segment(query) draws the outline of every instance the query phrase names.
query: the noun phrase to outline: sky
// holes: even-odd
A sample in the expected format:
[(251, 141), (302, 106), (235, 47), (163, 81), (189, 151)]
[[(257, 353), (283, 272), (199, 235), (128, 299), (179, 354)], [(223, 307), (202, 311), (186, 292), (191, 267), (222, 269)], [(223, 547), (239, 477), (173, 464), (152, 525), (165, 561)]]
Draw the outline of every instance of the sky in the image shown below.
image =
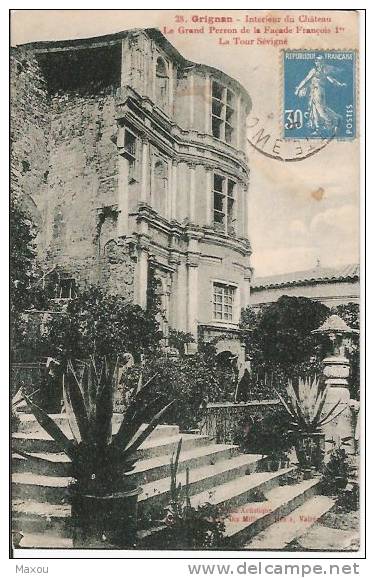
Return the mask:
[[(357, 140), (342, 142), (332, 141), (322, 150), (306, 159), (288, 163), (267, 157), (249, 145), (248, 155), (251, 174), (249, 192), (249, 234), (253, 251), (251, 260), (256, 277), (312, 268), (319, 259), (322, 266), (338, 266), (359, 261), (359, 144)], [(253, 104), (249, 119), (259, 118), (278, 137), (280, 129), (282, 71), (279, 47), (272, 46), (222, 46), (217, 43), (221, 34), (175, 34), (168, 35), (168, 39), (187, 59), (219, 68), (240, 81), (249, 93)], [(180, 12), (169, 10), (12, 10), (11, 31), (13, 45), (35, 41), (97, 36), (137, 27), (176, 27), (175, 18)], [(310, 37), (306, 40), (290, 34), (288, 48), (345, 49), (356, 48), (358, 40), (355, 33), (355, 14), (333, 12), (331, 20), (345, 28), (345, 33), (331, 37)], [(240, 17), (243, 22), (246, 13), (252, 16), (277, 15), (277, 12), (245, 11), (183, 11), (184, 18), (190, 22), (193, 15), (203, 16), (210, 14)], [(320, 15), (319, 11), (304, 11), (303, 14)]]

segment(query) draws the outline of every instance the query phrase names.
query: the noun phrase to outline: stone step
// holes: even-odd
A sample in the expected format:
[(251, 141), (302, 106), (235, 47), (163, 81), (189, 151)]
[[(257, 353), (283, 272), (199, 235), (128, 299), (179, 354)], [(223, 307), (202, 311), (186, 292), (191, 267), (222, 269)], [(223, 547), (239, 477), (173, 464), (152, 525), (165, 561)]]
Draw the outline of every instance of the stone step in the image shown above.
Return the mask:
[[(183, 439), (182, 448), (185, 450), (200, 446), (206, 445), (211, 443), (207, 436), (191, 434), (181, 434), (172, 436), (168, 434), (167, 437), (148, 438), (137, 451), (138, 459), (148, 459), (159, 456), (172, 454), (176, 447), (181, 437)], [(34, 434), (20, 433), (12, 434), (12, 446), (15, 454), (18, 449), (26, 452), (55, 454), (60, 453), (60, 449), (56, 442), (45, 432), (41, 431)]]
[[(219, 488), (225, 482), (245, 476), (248, 480), (257, 468), (262, 459), (261, 455), (242, 454), (210, 465), (206, 465), (189, 471), (189, 481), (191, 501), (195, 499), (194, 494), (199, 494), (206, 491), (208, 496), (215, 485), (219, 484)], [(139, 498), (139, 508), (140, 514), (147, 507), (158, 505), (167, 505), (170, 495), (170, 476), (142, 485), (143, 491)], [(186, 480), (186, 472), (183, 471), (177, 475), (177, 484), (181, 483), (184, 488)]]
[(26, 472), (20, 472), (12, 474), (12, 500), (17, 498), (22, 499), (33, 500), (43, 502), (48, 502), (52, 504), (60, 504), (67, 503), (68, 499), (68, 485), (71, 480), (69, 477), (57, 476), (49, 476)]
[(62, 476), (69, 477), (71, 472), (71, 460), (63, 453), (40, 453), (30, 452), (30, 454), (36, 458), (41, 458), (38, 462), (19, 455), (15, 452), (12, 456), (12, 473), (27, 472), (43, 475)]
[[(54, 504), (61, 504), (68, 501), (68, 495), (67, 486), (72, 478), (65, 476), (57, 476), (38, 474), (31, 472), (17, 472), (12, 475), (12, 491), (14, 498), (37, 500)], [(192, 469), (190, 473), (190, 492), (196, 493), (212, 487), (215, 483), (221, 483), (226, 480), (252, 473), (257, 467), (263, 456), (246, 454), (219, 461), (214, 464)], [(170, 475), (142, 485), (143, 491), (139, 498), (140, 509), (142, 509), (142, 502), (147, 501), (147, 505), (166, 504), (169, 498)], [(177, 482), (184, 485), (186, 473), (183, 471), (177, 475)]]
[(62, 537), (47, 533), (48, 534), (38, 533), (35, 534), (26, 532), (23, 537), (20, 544), (17, 549), (33, 549), (37, 548), (50, 549), (69, 549), (73, 548), (73, 542), (71, 538)]
[[(213, 465), (228, 459), (238, 454), (238, 446), (225, 444), (214, 444), (212, 443), (181, 451), (179, 461), (178, 472), (185, 472), (186, 467), (193, 469), (204, 466)], [(165, 478), (170, 478), (170, 461), (173, 454), (170, 454), (137, 461), (132, 476), (135, 476), (140, 485), (144, 485)], [(173, 450), (175, 454), (177, 444)], [(183, 445), (182, 448), (187, 447)]]
[[(44, 459), (37, 462), (18, 455), (15, 453), (12, 457), (12, 472), (33, 472), (39, 474), (57, 476), (70, 476), (71, 470), (71, 463), (66, 454), (60, 453), (38, 453), (32, 452), (33, 456)], [(216, 463), (221, 460), (226, 459), (238, 453), (238, 447), (233, 445), (217, 444), (210, 444), (183, 451), (180, 455), (178, 472), (186, 469), (186, 467), (193, 468), (204, 465)], [(170, 463), (171, 455), (161, 456), (138, 461), (132, 474), (141, 485), (170, 475)]]
[(12, 529), (34, 534), (39, 533), (48, 533), (56, 536), (71, 537), (71, 508), (69, 504), (54, 504), (27, 499), (14, 498), (12, 512)]
[(249, 501), (245, 503), (239, 508), (232, 510), (227, 520), (225, 533), (229, 544), (232, 548), (241, 547), (247, 543), (256, 535), (268, 527), (276, 521), (278, 521), (300, 506), (312, 497), (318, 492), (319, 482), (319, 478), (315, 478), (310, 480), (306, 480), (293, 485), (277, 486), (270, 489), (265, 492), (266, 500), (259, 502)]
[(292, 541), (301, 537), (326, 513), (334, 506), (335, 501), (332, 497), (318, 495), (309, 499), (303, 504), (295, 509), (288, 515), (283, 517), (266, 529), (258, 534), (244, 546), (244, 549), (257, 550), (285, 550)]
[[(291, 467), (274, 472), (256, 472), (249, 475), (239, 475), (233, 479), (225, 482), (225, 477), (222, 473), (221, 478), (225, 483), (220, 483), (212, 489), (212, 485), (202, 491), (191, 494), (190, 499), (191, 505), (195, 507), (209, 503), (218, 505), (222, 509), (223, 513), (232, 511), (239, 506), (248, 502), (251, 496), (257, 492), (263, 494), (278, 485), (281, 480), (295, 468)], [(146, 530), (139, 530), (139, 537), (140, 541), (145, 548), (153, 548), (155, 536), (160, 541), (160, 534), (167, 529), (159, 526)], [(152, 503), (152, 498), (149, 496), (145, 505), (142, 505), (142, 499), (143, 495), (141, 493), (140, 500), (140, 512), (148, 505)], [(248, 453), (247, 457), (253, 457), (255, 462), (262, 458), (262, 456), (250, 456)], [(216, 482), (217, 480), (211, 478), (211, 481)], [(194, 470), (190, 473), (194, 476)]]
[(223, 483), (216, 487), (214, 491), (206, 490), (191, 497), (191, 505), (195, 507), (202, 505), (208, 502), (212, 504), (220, 505), (225, 510), (232, 509), (246, 502), (254, 492), (265, 492), (278, 485), (281, 479), (296, 468), (290, 467), (281, 469), (275, 472), (256, 472), (251, 475), (244, 475), (233, 480)]
[[(278, 486), (279, 481), (294, 468), (288, 468), (275, 472), (263, 472), (240, 476), (241, 470), (245, 463), (245, 458), (254, 466), (259, 460), (260, 456), (241, 455), (212, 466), (212, 471), (208, 473), (207, 468), (200, 468), (191, 471), (191, 502), (193, 506), (203, 505), (208, 500), (227, 509), (231, 508), (231, 512), (226, 521), (226, 533), (229, 547), (239, 547), (249, 549), (264, 549), (267, 541), (271, 545), (269, 549), (277, 548), (272, 540), (279, 540), (278, 549), (282, 549), (281, 541), (286, 545), (302, 532), (298, 531), (301, 525), (306, 529), (308, 524), (313, 524), (315, 519), (331, 507), (332, 499), (319, 496), (323, 501), (312, 498), (317, 490), (319, 479), (307, 480), (291, 486)], [(47, 503), (33, 499), (29, 495), (27, 500), (14, 498), (13, 528), (34, 537), (36, 545), (39, 535), (47, 535), (52, 548), (57, 543), (53, 538), (70, 538), (70, 507), (67, 503), (63, 504), (51, 503), (51, 494)], [(144, 485), (144, 491), (139, 498), (140, 513), (146, 504), (150, 504), (155, 498), (146, 491), (155, 487), (155, 483)], [(145, 547), (149, 546), (153, 536), (160, 533), (158, 527), (150, 530), (139, 532), (139, 536)], [(197, 493), (201, 483), (210, 485), (226, 478), (227, 474), (239, 477), (219, 484), (213, 491), (206, 489)], [(170, 479), (166, 478), (158, 481), (161, 492), (167, 501)], [(61, 482), (64, 478), (49, 479), (50, 492), (57, 488), (61, 488)], [(248, 499), (255, 491), (264, 495), (266, 499), (260, 502)], [(293, 531), (287, 524), (290, 512), (300, 522), (293, 524)], [(261, 531), (260, 541), (258, 545), (254, 538)], [(41, 476), (33, 482), (45, 481), (46, 476)], [(179, 480), (184, 481), (184, 473), (178, 476)], [(22, 547), (28, 547), (26, 542), (22, 540)], [(229, 470), (229, 462), (232, 462), (233, 468)], [(30, 481), (24, 477), (23, 482)], [(274, 531), (272, 524), (277, 527)], [(301, 507), (307, 501), (306, 505)]]
[[(30, 437), (34, 437), (34, 434), (44, 433), (45, 431), (39, 424), (32, 414), (21, 414), (26, 417), (22, 417), (17, 433), (29, 434)], [(163, 424), (156, 427), (154, 431), (150, 434), (149, 439), (164, 438), (170, 436), (175, 436), (179, 434), (179, 427), (176, 425)], [(52, 414), (50, 415), (68, 438), (72, 439), (72, 435), (66, 414)], [(113, 434), (117, 433), (122, 419), (122, 414), (114, 414), (112, 422), (112, 428)], [(138, 433), (144, 430), (147, 424), (142, 424)]]

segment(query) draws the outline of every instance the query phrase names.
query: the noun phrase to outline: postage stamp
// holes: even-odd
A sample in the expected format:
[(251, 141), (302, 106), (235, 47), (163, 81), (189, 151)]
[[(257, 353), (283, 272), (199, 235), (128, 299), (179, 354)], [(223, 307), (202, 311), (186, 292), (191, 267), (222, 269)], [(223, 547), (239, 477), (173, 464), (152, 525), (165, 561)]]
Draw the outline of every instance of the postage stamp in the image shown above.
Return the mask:
[(320, 139), (333, 138), (350, 140), (356, 137), (356, 51), (322, 50), (284, 50), (283, 55), (283, 137), (287, 139)]

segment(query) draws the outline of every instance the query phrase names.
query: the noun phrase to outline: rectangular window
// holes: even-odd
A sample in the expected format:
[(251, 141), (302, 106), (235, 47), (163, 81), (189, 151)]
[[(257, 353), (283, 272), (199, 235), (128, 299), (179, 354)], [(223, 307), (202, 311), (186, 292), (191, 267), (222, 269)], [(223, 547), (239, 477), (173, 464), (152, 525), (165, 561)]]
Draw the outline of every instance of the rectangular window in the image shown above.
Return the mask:
[(76, 297), (76, 286), (75, 279), (71, 278), (61, 278), (59, 284), (57, 288), (57, 299), (72, 299)]
[(214, 320), (221, 321), (233, 322), (234, 316), (235, 297), (236, 287), (222, 283), (214, 283), (213, 288), (213, 312)]
[(136, 179), (136, 172), (137, 150), (137, 139), (135, 135), (131, 132), (129, 130), (125, 130), (124, 146), (125, 152), (125, 156), (128, 161), (128, 177), (130, 182)]
[(235, 189), (236, 185), (235, 181), (218, 174), (214, 174), (214, 184), (213, 188), (214, 206), (214, 225), (216, 229), (225, 233), (226, 234), (234, 234)]
[(228, 88), (213, 80), (212, 85), (212, 96), (211, 101), (212, 105), (211, 112), (211, 121), (212, 135), (230, 144), (234, 143), (235, 121), (235, 97), (233, 92)]

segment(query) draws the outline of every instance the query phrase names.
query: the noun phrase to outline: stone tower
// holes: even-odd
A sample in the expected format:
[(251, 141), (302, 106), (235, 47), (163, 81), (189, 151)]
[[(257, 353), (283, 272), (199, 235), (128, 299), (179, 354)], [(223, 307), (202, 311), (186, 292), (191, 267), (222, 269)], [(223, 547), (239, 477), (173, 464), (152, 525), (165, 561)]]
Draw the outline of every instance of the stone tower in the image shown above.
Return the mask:
[(249, 172), (246, 156), (246, 119), (251, 107), (250, 97), (238, 82), (217, 69), (186, 61), (157, 29), (138, 29), (96, 38), (34, 43), (16, 47), (12, 55), (12, 162), (13, 184), (33, 213), (39, 229), (39, 248), (46, 272), (54, 270), (60, 278), (59, 298), (71, 298), (77, 284), (98, 283), (112, 292), (121, 294), (143, 307), (147, 307), (147, 288), (151, 277), (156, 281), (162, 304), (165, 326), (209, 338), (226, 335), (219, 349), (240, 352), (238, 323), (241, 308), (248, 305), (251, 275), (247, 217)]

